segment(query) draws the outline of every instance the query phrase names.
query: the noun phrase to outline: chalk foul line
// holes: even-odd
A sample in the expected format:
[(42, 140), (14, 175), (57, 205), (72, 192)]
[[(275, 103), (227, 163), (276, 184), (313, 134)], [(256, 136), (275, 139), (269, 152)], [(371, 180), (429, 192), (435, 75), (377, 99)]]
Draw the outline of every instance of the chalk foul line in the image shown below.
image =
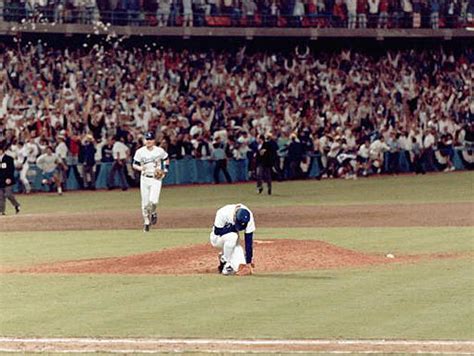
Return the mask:
[(320, 352), (336, 354), (349, 354), (353, 353), (372, 354), (384, 352), (395, 353), (399, 352), (414, 353), (424, 353), (436, 355), (452, 354), (465, 355), (474, 354), (474, 340), (426, 340), (356, 339), (199, 339), (177, 338), (34, 338), (0, 337), (0, 352), (42, 352), (75, 353), (95, 352), (132, 353), (154, 353), (165, 350), (169, 352), (198, 351), (208, 353), (230, 352), (235, 353), (289, 353)]

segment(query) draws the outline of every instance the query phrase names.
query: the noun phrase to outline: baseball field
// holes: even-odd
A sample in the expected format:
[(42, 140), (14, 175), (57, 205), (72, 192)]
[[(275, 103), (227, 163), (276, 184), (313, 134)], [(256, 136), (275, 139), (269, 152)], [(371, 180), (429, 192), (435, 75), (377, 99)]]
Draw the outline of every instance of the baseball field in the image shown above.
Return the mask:
[[(160, 200), (158, 225), (147, 234), (142, 232), (139, 191), (135, 189), (125, 191), (67, 192), (63, 195), (39, 194), (18, 197), (23, 209), (17, 216), (10, 205), (6, 216), (0, 218), (0, 351), (105, 353), (200, 352), (226, 353), (235, 352), (284, 353), (389, 353), (474, 354), (474, 172), (415, 175), (349, 180), (275, 182), (273, 195), (258, 195), (253, 184), (164, 187)], [(255, 275), (242, 277), (217, 275), (217, 253), (208, 242), (216, 210), (224, 204), (243, 202), (254, 212), (257, 228), (255, 236)]]

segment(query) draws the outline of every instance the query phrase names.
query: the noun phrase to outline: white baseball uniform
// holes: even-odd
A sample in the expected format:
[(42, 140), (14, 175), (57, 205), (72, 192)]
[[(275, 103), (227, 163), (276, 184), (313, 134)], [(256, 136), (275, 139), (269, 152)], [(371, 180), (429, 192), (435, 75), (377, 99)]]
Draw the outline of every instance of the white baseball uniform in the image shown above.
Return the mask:
[(232, 232), (222, 235), (216, 235), (214, 232), (214, 227), (222, 228), (229, 224), (235, 225), (235, 213), (237, 209), (244, 208), (250, 212), (250, 219), (244, 232), (246, 234), (253, 233), (255, 230), (255, 223), (253, 215), (249, 208), (242, 204), (229, 204), (217, 210), (213, 228), (210, 235), (210, 241), (213, 247), (222, 249), (223, 257), (226, 262), (229, 263), (234, 271), (238, 271), (241, 264), (246, 264), (246, 260), (243, 247), (239, 244), (239, 234), (236, 232)]
[(31, 186), (28, 179), (27, 174), (29, 169), (28, 156), (28, 151), (27, 149), (24, 145), (19, 151), (18, 149), (17, 158), (18, 166), (21, 167), (20, 174), (20, 180), (24, 186), (26, 194), (27, 192), (28, 194), (31, 190)]
[(168, 160), (168, 155), (163, 148), (155, 146), (150, 150), (145, 145), (136, 151), (134, 158), (135, 164), (138, 164), (143, 168), (141, 176), (140, 187), (142, 203), (142, 213), (145, 225), (150, 225), (150, 219), (149, 214), (153, 204), (155, 209), (158, 203), (162, 186), (162, 179), (155, 179), (155, 170), (158, 168), (164, 169), (164, 161)]
[(28, 163), (33, 164), (36, 162), (36, 159), (39, 153), (39, 151), (38, 146), (34, 143), (27, 142), (26, 144), (25, 142), (24, 149), (26, 150), (26, 154)]

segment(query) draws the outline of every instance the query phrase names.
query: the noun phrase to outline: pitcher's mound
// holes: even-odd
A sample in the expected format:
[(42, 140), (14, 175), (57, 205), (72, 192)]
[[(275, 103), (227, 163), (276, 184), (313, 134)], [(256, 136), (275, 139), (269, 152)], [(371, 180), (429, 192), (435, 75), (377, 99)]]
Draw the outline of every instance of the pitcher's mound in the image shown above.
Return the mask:
[[(181, 274), (216, 273), (218, 262), (218, 250), (207, 244), (201, 244), (185, 247), (174, 248), (150, 253), (121, 257), (67, 261), (34, 266), (15, 271), (11, 270), (3, 272), (38, 273), (101, 273), (124, 274)], [(371, 265), (394, 262), (399, 260), (398, 258), (388, 259), (384, 256), (370, 255), (346, 249), (321, 241), (295, 240), (267, 240), (263, 241), (255, 241), (254, 254), (255, 272), (276, 272), (339, 268)]]

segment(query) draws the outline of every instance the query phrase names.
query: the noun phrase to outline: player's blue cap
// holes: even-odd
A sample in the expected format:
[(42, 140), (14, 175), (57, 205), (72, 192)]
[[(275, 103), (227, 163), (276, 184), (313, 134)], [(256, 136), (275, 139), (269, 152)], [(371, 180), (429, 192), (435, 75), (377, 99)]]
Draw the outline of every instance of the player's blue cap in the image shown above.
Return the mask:
[(144, 138), (147, 140), (153, 140), (155, 139), (155, 135), (154, 132), (149, 131), (145, 133)]
[(235, 221), (235, 225), (238, 231), (245, 230), (250, 220), (250, 213), (247, 209), (241, 208), (239, 208), (236, 212)]

